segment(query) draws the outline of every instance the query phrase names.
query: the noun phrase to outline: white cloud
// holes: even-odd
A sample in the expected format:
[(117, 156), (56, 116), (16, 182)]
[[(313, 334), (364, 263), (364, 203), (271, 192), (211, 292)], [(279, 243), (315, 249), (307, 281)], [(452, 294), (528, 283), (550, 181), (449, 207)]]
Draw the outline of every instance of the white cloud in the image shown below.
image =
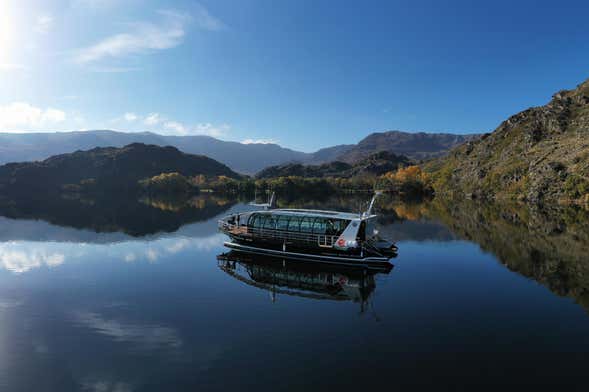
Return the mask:
[(93, 392), (132, 392), (134, 389), (132, 384), (124, 382), (119, 381), (103, 380), (85, 380), (80, 383), (84, 391)]
[[(128, 112), (120, 117), (114, 118), (111, 122), (117, 126), (122, 127), (128, 126), (128, 123), (140, 123), (147, 128), (140, 131), (148, 130), (165, 134), (184, 136), (187, 135), (205, 135), (215, 137), (225, 136), (231, 128), (226, 124), (199, 123), (195, 125), (191, 125), (171, 119), (157, 112), (153, 112), (146, 115), (137, 114), (132, 112)], [(130, 131), (127, 128), (122, 130)]]
[(163, 124), (165, 129), (173, 131), (179, 134), (184, 134), (186, 133), (186, 129), (184, 125), (178, 122), (174, 121), (169, 121)]
[(127, 254), (126, 254), (124, 258), (124, 261), (127, 262), (133, 262), (137, 260), (137, 257), (135, 253), (131, 252)]
[(73, 314), (75, 321), (80, 325), (85, 326), (94, 332), (108, 337), (117, 342), (121, 342), (133, 344), (140, 348), (145, 350), (166, 349), (176, 349), (182, 346), (182, 340), (176, 331), (171, 328), (154, 324), (143, 324), (133, 323), (112, 319), (107, 319), (97, 313), (89, 312), (78, 312)]
[(135, 113), (129, 112), (124, 114), (124, 119), (129, 122), (133, 122), (137, 120), (138, 118), (138, 117)]
[(189, 250), (193, 249), (197, 250), (202, 251), (202, 250), (209, 251), (213, 249), (221, 247), (226, 238), (222, 233), (216, 233), (207, 237), (202, 237), (194, 239), (182, 238), (173, 243), (169, 245), (165, 248), (169, 253), (174, 254), (185, 250)]
[(65, 255), (57, 252), (53, 252), (43, 249), (27, 249), (15, 243), (8, 243), (0, 247), (0, 267), (15, 273), (23, 273), (42, 266), (54, 267), (63, 264), (65, 260)]
[(206, 8), (199, 4), (196, 4), (196, 8), (194, 14), (194, 19), (199, 28), (206, 30), (213, 31), (218, 31), (223, 29), (226, 27), (224, 23), (217, 18), (211, 15)]
[(118, 34), (108, 37), (97, 43), (88, 47), (80, 49), (77, 53), (74, 59), (76, 63), (83, 64), (93, 63), (106, 58), (116, 58), (160, 50), (169, 49), (177, 46), (181, 43), (185, 33), (185, 26), (190, 18), (187, 15), (172, 11), (163, 11), (159, 13), (163, 18), (162, 22), (158, 24), (150, 23), (136, 23), (132, 25), (132, 31)]
[(176, 121), (167, 120), (163, 123), (163, 127), (165, 131), (171, 131), (165, 133), (169, 133), (182, 136), (189, 135), (203, 135), (215, 137), (220, 137), (226, 135), (230, 127), (226, 124), (216, 125), (209, 123), (200, 123), (192, 126), (184, 124), (180, 122)]
[(159, 114), (160, 113), (151, 113), (145, 118), (144, 123), (146, 125), (150, 125), (148, 126), (157, 125), (162, 121), (162, 119)]
[(198, 124), (198, 125), (192, 129), (190, 133), (194, 134), (205, 135), (215, 137), (220, 137), (226, 135), (230, 128), (230, 126), (226, 124), (222, 124), (218, 126), (208, 123)]
[(14, 102), (4, 106), (0, 106), (0, 130), (6, 132), (10, 131), (27, 130), (33, 128), (37, 130), (43, 130), (62, 123), (66, 120), (67, 116), (65, 112), (61, 110), (53, 108), (42, 109), (25, 102)]
[(159, 257), (159, 253), (156, 250), (152, 249), (148, 249), (145, 254), (149, 262), (155, 262), (157, 261)]
[(99, 73), (124, 73), (137, 71), (141, 69), (142, 68), (136, 67), (124, 67), (102, 66), (92, 66), (92, 67), (88, 69), (92, 72)]
[(71, 4), (75, 7), (85, 8), (98, 9), (103, 9), (111, 7), (122, 1), (120, 0), (72, 0)]
[(278, 141), (273, 139), (246, 139), (241, 142), (243, 144), (278, 144)]
[(34, 31), (41, 34), (47, 34), (51, 29), (53, 27), (54, 19), (51, 15), (45, 14), (43, 15), (39, 15), (36, 19), (35, 24), (33, 28)]

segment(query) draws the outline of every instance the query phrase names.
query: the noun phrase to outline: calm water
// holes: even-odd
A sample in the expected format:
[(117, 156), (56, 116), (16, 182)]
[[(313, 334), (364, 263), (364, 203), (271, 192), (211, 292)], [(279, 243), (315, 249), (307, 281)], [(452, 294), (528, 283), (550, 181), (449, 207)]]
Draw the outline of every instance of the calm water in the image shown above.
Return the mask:
[[(303, 264), (225, 254), (224, 237), (216, 231), (216, 220), (223, 215), (252, 208), (243, 203), (217, 198), (199, 198), (179, 206), (162, 200), (130, 204), (82, 200), (46, 203), (4, 203), (0, 219), (0, 391), (71, 391), (322, 390), (356, 390), (380, 386), (400, 390), (444, 390), (519, 389), (533, 385), (585, 390), (589, 355), (589, 221), (586, 211), (533, 211), (514, 206), (481, 207), (474, 204), (450, 205), (439, 202), (409, 204), (388, 200), (380, 202), (382, 233), (398, 240), (399, 252), (390, 271), (370, 271)], [(320, 203), (292, 199), (288, 205), (356, 210), (359, 200), (335, 199)]]

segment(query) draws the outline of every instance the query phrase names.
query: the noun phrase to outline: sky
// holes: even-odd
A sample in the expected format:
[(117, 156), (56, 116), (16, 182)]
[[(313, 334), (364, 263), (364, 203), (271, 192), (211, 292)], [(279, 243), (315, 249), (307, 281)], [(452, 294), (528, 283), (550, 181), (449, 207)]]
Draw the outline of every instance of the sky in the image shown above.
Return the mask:
[(393, 130), (464, 133), (490, 132), (513, 113), (546, 103), (557, 90), (573, 88), (589, 77), (589, 1), (475, 1), (443, 1), (226, 0), (178, 1), (139, 0), (0, 0), (0, 132), (13, 132), (109, 129), (132, 132), (147, 131), (177, 135), (207, 135), (240, 142), (275, 142), (294, 149), (310, 152), (325, 146), (357, 142), (371, 132)]

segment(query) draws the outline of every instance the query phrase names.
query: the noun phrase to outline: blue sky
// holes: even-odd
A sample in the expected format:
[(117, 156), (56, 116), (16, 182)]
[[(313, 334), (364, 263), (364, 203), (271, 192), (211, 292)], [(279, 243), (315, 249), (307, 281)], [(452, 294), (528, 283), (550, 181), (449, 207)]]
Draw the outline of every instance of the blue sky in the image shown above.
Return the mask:
[(200, 1), (114, 0), (1, 0), (0, 9), (0, 131), (116, 129), (126, 131), (153, 131), (165, 134), (206, 134), (234, 141), (275, 141), (287, 147), (308, 151), (330, 145), (356, 142), (371, 132), (395, 129), (412, 131), (489, 132), (510, 115), (531, 106), (544, 104), (556, 90), (571, 88), (589, 77), (589, 33), (587, 29), (588, 1), (303, 1), (206, 0)]

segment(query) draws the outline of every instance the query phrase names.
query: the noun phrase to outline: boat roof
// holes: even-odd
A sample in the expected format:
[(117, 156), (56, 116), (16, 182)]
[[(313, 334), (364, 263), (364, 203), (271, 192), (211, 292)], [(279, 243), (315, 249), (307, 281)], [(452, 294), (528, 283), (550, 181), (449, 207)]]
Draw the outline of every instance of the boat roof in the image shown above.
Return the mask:
[(307, 209), (272, 209), (274, 210), (260, 211), (255, 211), (257, 212), (271, 214), (279, 213), (281, 215), (301, 216), (314, 217), (329, 217), (333, 218), (351, 220), (355, 220), (359, 219), (364, 220), (376, 217), (376, 215), (363, 215), (356, 213), (343, 212), (333, 211), (319, 210)]

